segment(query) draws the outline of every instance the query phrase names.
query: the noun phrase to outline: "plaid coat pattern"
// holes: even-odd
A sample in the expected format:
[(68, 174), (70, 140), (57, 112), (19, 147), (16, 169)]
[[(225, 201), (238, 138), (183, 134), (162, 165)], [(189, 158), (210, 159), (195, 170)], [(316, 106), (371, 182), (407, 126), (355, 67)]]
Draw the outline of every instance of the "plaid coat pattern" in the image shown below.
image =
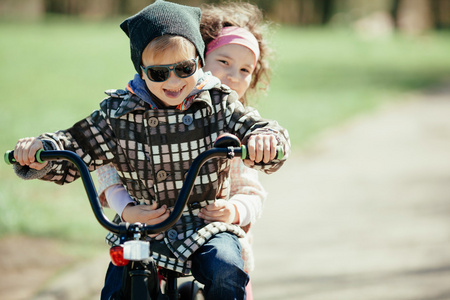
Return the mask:
[[(238, 100), (236, 93), (225, 86), (218, 85), (210, 90), (199, 93), (190, 107), (183, 111), (172, 109), (152, 110), (148, 104), (134, 94), (123, 90), (111, 90), (106, 92), (108, 96), (101, 104), (99, 109), (67, 130), (44, 134), (39, 137), (47, 149), (64, 149), (73, 151), (81, 157), (91, 171), (105, 164), (112, 163), (116, 169), (122, 182), (133, 199), (140, 204), (149, 204), (156, 201), (159, 206), (165, 204), (169, 207), (173, 206), (188, 169), (194, 158), (204, 151), (213, 147), (214, 140), (222, 133), (232, 133), (245, 142), (251, 134), (266, 133), (275, 135), (286, 154), (283, 160), (259, 167), (264, 172), (271, 173), (277, 170), (283, 163), (290, 151), (289, 138), (286, 130), (279, 126), (277, 122), (263, 119), (255, 109), (243, 107)], [(216, 233), (228, 231), (241, 237), (245, 234), (239, 226), (217, 222), (206, 224), (197, 215), (201, 208), (219, 198), (227, 198), (230, 190), (229, 177), (230, 162), (225, 159), (214, 159), (207, 162), (202, 168), (196, 181), (187, 206), (180, 220), (170, 229), (163, 233), (163, 240), (152, 241), (152, 255), (160, 266), (184, 273), (189, 273), (190, 265), (188, 257)], [(55, 182), (59, 184), (70, 183), (79, 177), (77, 169), (68, 161), (53, 162), (41, 179)], [(117, 242), (115, 237), (111, 237), (110, 243)]]

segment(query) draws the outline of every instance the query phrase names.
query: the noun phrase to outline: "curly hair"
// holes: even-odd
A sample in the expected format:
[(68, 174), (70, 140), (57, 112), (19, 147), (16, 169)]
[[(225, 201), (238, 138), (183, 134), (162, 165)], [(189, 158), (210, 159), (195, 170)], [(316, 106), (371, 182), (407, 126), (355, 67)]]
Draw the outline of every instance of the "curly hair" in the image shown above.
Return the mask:
[[(269, 65), (269, 60), (273, 52), (264, 36), (268, 33), (269, 26), (269, 22), (264, 20), (262, 11), (255, 5), (245, 2), (226, 2), (217, 5), (209, 4), (203, 4), (201, 7), (202, 13), (200, 27), (202, 37), (206, 45), (218, 37), (223, 27), (232, 26), (242, 27), (248, 30), (254, 35), (258, 42), (260, 51), (260, 56), (254, 70), (248, 91), (254, 92), (258, 90), (266, 91), (269, 86), (271, 73)], [(247, 91), (243, 98), (244, 104), (247, 105)]]

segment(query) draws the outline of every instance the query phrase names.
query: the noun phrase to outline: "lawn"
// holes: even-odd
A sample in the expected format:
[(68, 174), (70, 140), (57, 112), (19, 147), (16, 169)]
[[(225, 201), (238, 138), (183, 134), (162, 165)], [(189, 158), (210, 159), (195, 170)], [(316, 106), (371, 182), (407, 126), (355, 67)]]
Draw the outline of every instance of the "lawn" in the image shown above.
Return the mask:
[(277, 51), (273, 79), (269, 95), (259, 102), (260, 111), (279, 121), (289, 129), (293, 145), (301, 148), (323, 130), (336, 125), (357, 114), (368, 111), (388, 101), (402, 100), (405, 94), (425, 89), (435, 84), (444, 78), (450, 79), (450, 57), (447, 52), (450, 47), (450, 32), (414, 38), (396, 35), (378, 39), (369, 40), (362, 38), (348, 30), (336, 30), (281, 28), (274, 37), (274, 46)]
[[(276, 55), (273, 64), (273, 80), (268, 94), (259, 98), (256, 104), (265, 117), (276, 119), (289, 130), (295, 152), (308, 144), (323, 130), (337, 125), (354, 116), (371, 110), (386, 102), (402, 100), (405, 94), (425, 89), (437, 83), (450, 74), (450, 32), (444, 32), (413, 38), (396, 35), (374, 40), (363, 39), (350, 30), (332, 29), (280, 27), (276, 29), (272, 37)], [(35, 23), (0, 22), (0, 83), (1, 97), (0, 124), (1, 132), (0, 149), (4, 151), (12, 148), (19, 137), (38, 135), (43, 132), (66, 128), (98, 107), (99, 102), (104, 96), (103, 91), (112, 88), (123, 88), (133, 74), (127, 38), (118, 27), (119, 20), (99, 23), (85, 22), (74, 20), (53, 20)], [(96, 222), (91, 213), (80, 182), (62, 187), (38, 181), (24, 182), (14, 176), (10, 167), (3, 164), (0, 168), (0, 235), (19, 234), (57, 238), (70, 245), (89, 245), (101, 248), (104, 231)]]

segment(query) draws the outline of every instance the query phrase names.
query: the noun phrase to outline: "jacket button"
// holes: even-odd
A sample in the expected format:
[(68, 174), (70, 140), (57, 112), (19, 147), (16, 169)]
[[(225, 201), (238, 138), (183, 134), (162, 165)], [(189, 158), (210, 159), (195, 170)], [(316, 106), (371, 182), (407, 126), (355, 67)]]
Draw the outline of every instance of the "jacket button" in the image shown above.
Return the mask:
[(154, 127), (158, 126), (159, 121), (158, 120), (156, 117), (152, 117), (148, 119), (148, 124), (150, 127)]
[(185, 115), (182, 120), (185, 125), (188, 126), (192, 124), (193, 120), (193, 118), (189, 115)]
[(169, 240), (173, 241), (177, 240), (178, 232), (177, 234), (176, 230), (172, 229), (167, 232), (167, 233)]
[(160, 182), (165, 180), (168, 176), (166, 171), (165, 170), (161, 170), (157, 172), (156, 175), (157, 182)]

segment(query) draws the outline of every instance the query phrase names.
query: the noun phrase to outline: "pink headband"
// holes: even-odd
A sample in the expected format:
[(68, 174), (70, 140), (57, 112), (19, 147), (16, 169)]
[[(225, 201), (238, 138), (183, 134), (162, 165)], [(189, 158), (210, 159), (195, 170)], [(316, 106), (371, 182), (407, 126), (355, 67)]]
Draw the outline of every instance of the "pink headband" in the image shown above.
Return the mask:
[(206, 52), (205, 56), (210, 52), (222, 46), (230, 44), (235, 44), (244, 46), (251, 50), (255, 55), (255, 67), (259, 57), (260, 53), (259, 46), (258, 42), (254, 35), (246, 29), (241, 27), (232, 26), (228, 26), (223, 28), (219, 36), (214, 40), (207, 45)]

